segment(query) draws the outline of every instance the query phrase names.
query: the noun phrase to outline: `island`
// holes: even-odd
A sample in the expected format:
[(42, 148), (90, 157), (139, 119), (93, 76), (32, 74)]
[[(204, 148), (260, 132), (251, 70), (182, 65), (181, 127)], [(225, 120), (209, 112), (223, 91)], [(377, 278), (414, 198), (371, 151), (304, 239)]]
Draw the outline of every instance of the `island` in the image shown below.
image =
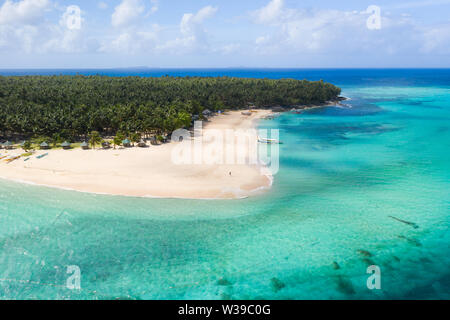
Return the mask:
[[(106, 194), (148, 197), (211, 199), (223, 198), (228, 199), (243, 198), (270, 188), (273, 178), (258, 165), (244, 164), (214, 163), (174, 164), (172, 158), (176, 143), (170, 143), (171, 132), (183, 128), (192, 133), (195, 121), (203, 121), (203, 127), (212, 130), (242, 130), (255, 128), (258, 119), (269, 116), (273, 110), (316, 106), (339, 100), (341, 89), (327, 82), (287, 79), (252, 79), (221, 77), (168, 77), (154, 78), (132, 77), (78, 76), (44, 76), (0, 77), (0, 140), (2, 149), (0, 153), (0, 178), (78, 191)], [(206, 147), (217, 142), (205, 142)], [(258, 141), (256, 136), (249, 140)]]

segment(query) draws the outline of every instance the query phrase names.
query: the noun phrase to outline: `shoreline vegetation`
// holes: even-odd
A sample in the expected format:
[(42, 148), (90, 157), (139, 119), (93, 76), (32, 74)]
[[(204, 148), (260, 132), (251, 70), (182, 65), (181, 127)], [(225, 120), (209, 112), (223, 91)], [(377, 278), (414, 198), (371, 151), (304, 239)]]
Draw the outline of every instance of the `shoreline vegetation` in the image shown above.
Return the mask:
[(113, 137), (119, 134), (131, 140), (132, 135), (146, 138), (157, 137), (161, 140), (176, 129), (190, 127), (195, 120), (205, 120), (211, 113), (230, 110), (303, 107), (322, 104), (338, 99), (342, 89), (322, 81), (314, 81), (286, 79), (275, 80), (269, 79), (252, 79), (221, 77), (171, 77), (167, 76), (159, 78), (88, 76), (42, 76), (0, 77), (0, 139), (16, 141), (34, 139), (39, 143), (46, 142), (82, 142), (87, 140), (92, 132), (97, 132), (100, 137)]
[(322, 81), (253, 79), (231, 78), (173, 77), (151, 78), (129, 77), (121, 78), (102, 76), (26, 76), (22, 77), (0, 77), (0, 149), (0, 178), (91, 193), (146, 197), (211, 199), (227, 199), (244, 198), (271, 187), (272, 177), (258, 165), (174, 165), (170, 157), (175, 144), (167, 143), (173, 131), (180, 128), (191, 129), (195, 121), (203, 121), (209, 129), (234, 130), (255, 128), (255, 120), (274, 117), (273, 112), (293, 111), (300, 113), (306, 109), (333, 103), (337, 104), (342, 100), (340, 88)]

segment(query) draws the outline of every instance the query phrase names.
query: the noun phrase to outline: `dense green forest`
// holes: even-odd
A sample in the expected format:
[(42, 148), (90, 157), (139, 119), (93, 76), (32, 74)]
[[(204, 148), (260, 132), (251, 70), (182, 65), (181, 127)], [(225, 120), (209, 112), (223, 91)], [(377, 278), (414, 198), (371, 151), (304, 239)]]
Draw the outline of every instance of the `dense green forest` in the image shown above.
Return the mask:
[(28, 137), (50, 137), (57, 135), (72, 141), (83, 139), (92, 131), (97, 131), (102, 135), (114, 135), (119, 131), (128, 134), (168, 133), (178, 128), (190, 126), (193, 116), (202, 117), (202, 112), (207, 109), (212, 111), (247, 108), (251, 105), (256, 107), (287, 106), (318, 104), (334, 99), (340, 94), (340, 88), (322, 81), (313, 82), (288, 79), (277, 80), (265, 79), (249, 79), (222, 77), (213, 78), (191, 77), (172, 77), (152, 78), (130, 77), (78, 76), (44, 76), (0, 77), (0, 135), (4, 138), (17, 136)]

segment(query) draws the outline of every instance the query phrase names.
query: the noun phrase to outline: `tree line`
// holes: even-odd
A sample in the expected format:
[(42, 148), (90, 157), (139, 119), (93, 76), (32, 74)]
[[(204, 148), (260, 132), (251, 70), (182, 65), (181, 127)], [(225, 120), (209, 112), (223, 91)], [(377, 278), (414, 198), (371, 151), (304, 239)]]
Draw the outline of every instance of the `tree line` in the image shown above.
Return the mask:
[(0, 77), (0, 135), (4, 137), (19, 135), (26, 137), (50, 137), (56, 135), (68, 140), (76, 140), (85, 139), (91, 131), (96, 131), (105, 136), (113, 136), (120, 132), (128, 134), (137, 133), (141, 135), (169, 133), (176, 129), (190, 126), (194, 116), (201, 118), (205, 109), (213, 111), (230, 109), (234, 110), (246, 108), (250, 106), (259, 107), (288, 106), (319, 104), (337, 98), (341, 91), (337, 86), (321, 81), (312, 82), (304, 80), (282, 79), (253, 79), (222, 77), (166, 77), (156, 78), (91, 76), (75, 76), (20, 76)]

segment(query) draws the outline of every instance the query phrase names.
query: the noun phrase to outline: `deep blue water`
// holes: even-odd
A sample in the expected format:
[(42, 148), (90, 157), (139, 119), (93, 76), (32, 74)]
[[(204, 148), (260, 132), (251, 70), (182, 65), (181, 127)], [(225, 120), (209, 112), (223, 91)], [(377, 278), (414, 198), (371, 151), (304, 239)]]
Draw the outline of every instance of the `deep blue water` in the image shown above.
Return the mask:
[(89, 75), (100, 75), (124, 77), (129, 76), (154, 77), (159, 77), (167, 75), (172, 76), (206, 76), (211, 77), (220, 76), (254, 78), (262, 78), (279, 79), (283, 78), (306, 79), (315, 81), (322, 80), (339, 85), (375, 85), (379, 86), (388, 85), (410, 86), (419, 85), (450, 85), (450, 69), (235, 69), (231, 68), (209, 69), (173, 69), (126, 68), (122, 69), (35, 69), (29, 70), (12, 69), (10, 70), (0, 69), (0, 75), (15, 75), (19, 76), (24, 75), (74, 75), (78, 74)]
[[(345, 106), (315, 109), (302, 114), (286, 113), (275, 119), (260, 121), (260, 128), (278, 128), (284, 144), (280, 148), (280, 171), (276, 174), (272, 190), (264, 195), (237, 201), (211, 201), (128, 198), (86, 194), (0, 181), (0, 298), (89, 299), (391, 299), (450, 299), (450, 293), (450, 216), (450, 70), (340, 70), (233, 69), (123, 70), (61, 70), (7, 71), (0, 74), (87, 74), (159, 76), (219, 76), (289, 78), (329, 81), (343, 88), (343, 95), (350, 97)], [(79, 265), (82, 274), (81, 290), (69, 290), (65, 285), (68, 265)], [(381, 268), (381, 290), (369, 290), (366, 284), (370, 264)]]

